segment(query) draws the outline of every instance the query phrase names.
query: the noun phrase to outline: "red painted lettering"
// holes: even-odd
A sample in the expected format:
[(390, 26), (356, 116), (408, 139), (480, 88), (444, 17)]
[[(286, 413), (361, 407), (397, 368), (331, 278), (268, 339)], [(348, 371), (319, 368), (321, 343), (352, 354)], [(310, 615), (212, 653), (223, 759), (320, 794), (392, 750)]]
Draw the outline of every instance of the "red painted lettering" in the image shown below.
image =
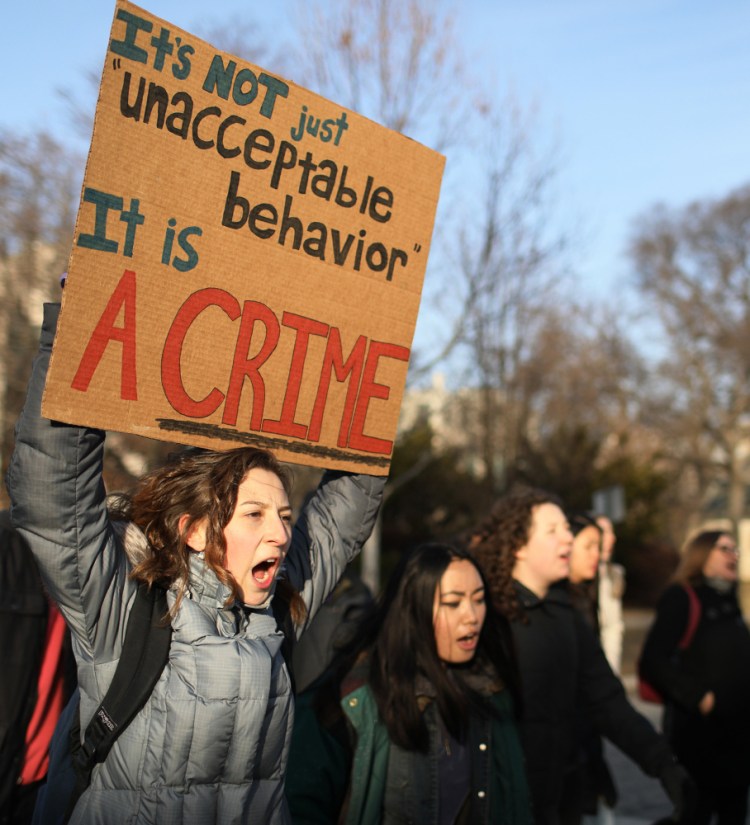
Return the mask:
[[(129, 270), (125, 270), (94, 330), (85, 350), (72, 384), (72, 388), (83, 392), (87, 391), (92, 378), (110, 341), (119, 341), (122, 345), (121, 378), (120, 398), (124, 400), (137, 401), (136, 357), (136, 272)], [(122, 308), (124, 314), (122, 327), (114, 326)]]
[(342, 382), (350, 375), (348, 389), (339, 432), (338, 445), (344, 447), (348, 442), (352, 416), (364, 363), (367, 341), (365, 336), (359, 336), (346, 362), (343, 358), (340, 330), (333, 326), (330, 331), (321, 371), (321, 375), (308, 433), (308, 440), (317, 442), (320, 437), (323, 416), (330, 386), (331, 372), (335, 371), (337, 381)]
[[(259, 369), (271, 355), (279, 341), (280, 325), (274, 313), (264, 304), (254, 301), (246, 301), (243, 306), (241, 327), (236, 344), (229, 386), (222, 420), (225, 425), (236, 426), (239, 405), (245, 378), (249, 376), (253, 390), (253, 397), (250, 429), (260, 430), (265, 399), (265, 384)], [(248, 357), (256, 320), (264, 325), (266, 333), (263, 343), (257, 355), (252, 358)]]
[(363, 431), (368, 410), (370, 399), (377, 398), (387, 400), (390, 395), (390, 388), (386, 385), (374, 383), (380, 357), (387, 357), (406, 362), (409, 358), (409, 348), (385, 342), (372, 341), (369, 348), (365, 364), (362, 382), (356, 404), (349, 442), (349, 447), (371, 453), (390, 454), (394, 442), (365, 435)]
[(329, 329), (328, 325), (290, 312), (284, 312), (282, 318), (282, 324), (297, 331), (280, 420), (265, 419), (263, 423), (263, 431), (304, 439), (307, 432), (307, 426), (295, 422), (294, 418), (300, 391), (304, 366), (307, 354), (310, 335), (326, 337)]
[(163, 351), (161, 368), (162, 384), (166, 398), (177, 412), (187, 417), (200, 418), (210, 416), (222, 402), (224, 395), (215, 386), (204, 399), (197, 401), (189, 396), (183, 384), (181, 370), (181, 360), (182, 350), (187, 332), (195, 320), (203, 311), (212, 306), (220, 307), (233, 322), (240, 314), (240, 304), (229, 292), (214, 288), (206, 288), (190, 295), (178, 312), (168, 332)]

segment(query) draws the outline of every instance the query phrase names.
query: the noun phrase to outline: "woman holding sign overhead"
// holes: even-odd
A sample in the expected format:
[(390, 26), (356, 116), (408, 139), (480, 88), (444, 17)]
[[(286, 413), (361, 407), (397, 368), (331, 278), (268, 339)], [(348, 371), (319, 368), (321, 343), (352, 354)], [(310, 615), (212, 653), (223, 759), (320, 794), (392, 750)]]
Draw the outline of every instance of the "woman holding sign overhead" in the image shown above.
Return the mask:
[(289, 642), (303, 632), (371, 531), (386, 478), (329, 472), (293, 527), (287, 470), (267, 451), (248, 448), (218, 452), (186, 450), (169, 465), (144, 477), (132, 496), (121, 498), (110, 512), (102, 480), (103, 431), (50, 422), (41, 416), (40, 404), (59, 307), (46, 304), (41, 346), (16, 434), (16, 446), (8, 477), (14, 520), (34, 551), (46, 584), (71, 628), (80, 684), (80, 723), (83, 731), (93, 716), (107, 717), (100, 705), (115, 672), (138, 589), (165, 588), (167, 613), (162, 624), (171, 626), (166, 662), (144, 706), (114, 742), (105, 761), (97, 763), (71, 814), (72, 823), (287, 823), (283, 790), (293, 711), (293, 689), (285, 658)]

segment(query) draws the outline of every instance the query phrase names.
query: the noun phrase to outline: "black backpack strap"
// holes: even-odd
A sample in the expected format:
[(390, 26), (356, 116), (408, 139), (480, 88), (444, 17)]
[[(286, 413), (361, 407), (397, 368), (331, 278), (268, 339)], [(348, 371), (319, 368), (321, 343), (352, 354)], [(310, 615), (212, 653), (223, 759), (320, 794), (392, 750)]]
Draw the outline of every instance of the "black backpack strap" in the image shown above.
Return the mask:
[(296, 631), (290, 610), (289, 604), (282, 596), (275, 594), (270, 605), (278, 626), (285, 636), (281, 646), (281, 652), (287, 666), (291, 681), (292, 689), (292, 693), (296, 692), (295, 687), (295, 681), (293, 667), (293, 654), (296, 637)]
[(83, 744), (80, 739), (80, 717), (74, 722), (71, 729), (71, 757), (76, 776), (76, 786), (70, 801), (68, 816), (72, 811), (77, 801), (89, 785), (94, 766), (104, 761), (116, 739), (146, 703), (168, 660), (172, 630), (165, 618), (168, 609), (166, 591), (161, 587), (140, 582), (129, 616), (122, 651), (111, 683), (106, 694), (85, 731)]

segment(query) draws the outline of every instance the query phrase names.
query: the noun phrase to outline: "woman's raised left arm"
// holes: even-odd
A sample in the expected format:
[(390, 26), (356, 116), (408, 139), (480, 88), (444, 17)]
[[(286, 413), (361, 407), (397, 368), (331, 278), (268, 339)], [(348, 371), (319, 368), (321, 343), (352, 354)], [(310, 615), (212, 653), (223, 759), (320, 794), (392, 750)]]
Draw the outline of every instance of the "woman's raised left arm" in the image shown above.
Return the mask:
[(286, 561), (287, 578), (304, 599), (308, 609), (308, 614), (298, 634), (303, 630), (335, 587), (347, 565), (361, 550), (373, 529), (382, 500), (387, 477), (334, 471), (326, 471), (315, 493), (308, 502), (294, 527), (291, 546)]

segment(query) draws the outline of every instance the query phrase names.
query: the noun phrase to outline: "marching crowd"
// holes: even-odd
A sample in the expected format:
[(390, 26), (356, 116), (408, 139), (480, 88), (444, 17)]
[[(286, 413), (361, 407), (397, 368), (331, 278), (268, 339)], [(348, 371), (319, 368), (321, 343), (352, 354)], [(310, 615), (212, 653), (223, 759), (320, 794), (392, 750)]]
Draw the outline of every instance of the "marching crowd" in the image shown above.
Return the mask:
[[(405, 554), (376, 601), (352, 583), (349, 565), (371, 533), (383, 495), (385, 477), (328, 471), (293, 523), (288, 470), (267, 451), (249, 448), (220, 452), (186, 449), (143, 478), (130, 496), (107, 497), (102, 478), (104, 432), (48, 421), (40, 406), (59, 306), (46, 304), (40, 351), (36, 358), (7, 479), (13, 525), (4, 515), (0, 556), (0, 654), (3, 664), (0, 711), (0, 822), (143, 823), (364, 823), (572, 825), (612, 810), (618, 793), (603, 754), (603, 737), (615, 744), (649, 776), (657, 777), (674, 806), (674, 820), (694, 825), (745, 825), (750, 784), (750, 638), (737, 599), (738, 549), (729, 532), (703, 532), (689, 540), (673, 582), (663, 594), (640, 661), (640, 676), (665, 702), (664, 733), (659, 733), (629, 702), (621, 682), (623, 569), (612, 562), (613, 529), (607, 517), (566, 511), (563, 502), (543, 490), (518, 490), (499, 500), (483, 521), (458, 540), (422, 544)], [(126, 694), (139, 692), (121, 684), (120, 660), (131, 656), (135, 636), (136, 659), (160, 637), (163, 654), (143, 653), (157, 662), (140, 705), (121, 721), (112, 711), (111, 683)], [(138, 625), (144, 594), (156, 594), (151, 617)], [(100, 739), (88, 740), (91, 720), (98, 725)]]

